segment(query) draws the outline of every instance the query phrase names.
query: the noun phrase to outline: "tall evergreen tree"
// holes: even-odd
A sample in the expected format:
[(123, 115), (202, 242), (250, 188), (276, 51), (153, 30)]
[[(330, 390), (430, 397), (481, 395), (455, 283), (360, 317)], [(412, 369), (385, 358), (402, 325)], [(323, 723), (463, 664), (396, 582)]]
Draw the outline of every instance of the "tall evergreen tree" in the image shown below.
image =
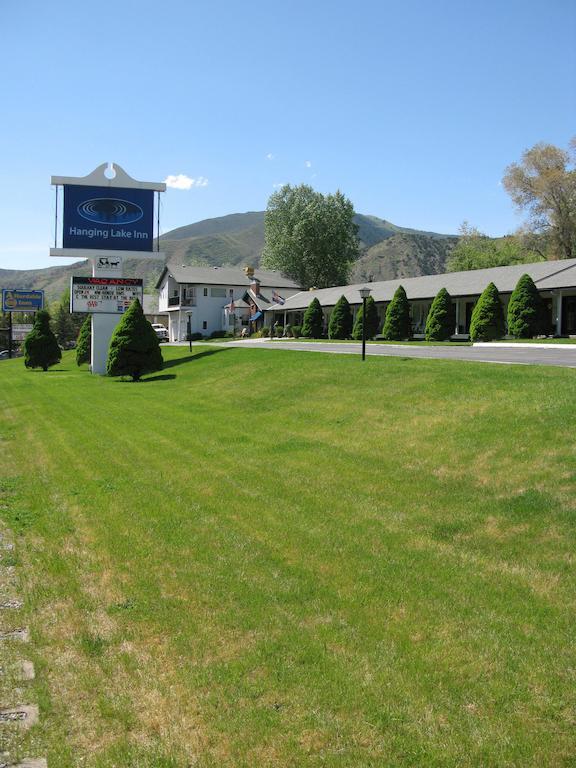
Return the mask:
[[(378, 333), (379, 327), (379, 319), (377, 307), (374, 298), (369, 295), (366, 300), (366, 339), (372, 339)], [(362, 327), (364, 323), (364, 317), (363, 306), (361, 305), (357, 313), (352, 334), (353, 339), (358, 340), (362, 340)]]
[(516, 338), (531, 338), (545, 331), (544, 324), (544, 303), (532, 279), (528, 274), (523, 274), (519, 280), (510, 298), (507, 315), (508, 332)]
[(329, 339), (348, 339), (351, 335), (353, 319), (349, 303), (343, 294), (335, 305), (330, 317), (328, 332)]
[(387, 308), (382, 334), (384, 340), (405, 340), (411, 338), (412, 334), (409, 303), (404, 288), (400, 285), (396, 291), (392, 300)]
[(455, 330), (455, 309), (449, 292), (443, 287), (437, 294), (432, 303), (426, 322), (425, 337), (427, 341), (442, 341), (449, 340)]
[(144, 374), (154, 372), (162, 369), (163, 361), (158, 338), (150, 323), (146, 320), (139, 300), (135, 299), (122, 317), (111, 338), (107, 364), (107, 373), (111, 376), (117, 376), (130, 375), (134, 381), (138, 381)]
[(87, 315), (80, 329), (76, 346), (76, 360), (78, 367), (84, 363), (90, 362), (91, 356), (91, 315)]
[(321, 305), (317, 298), (314, 298), (305, 311), (301, 332), (301, 336), (305, 338), (321, 338), (323, 331), (323, 314)]
[(50, 314), (45, 310), (41, 310), (36, 313), (33, 328), (26, 337), (23, 344), (24, 358), (26, 368), (42, 368), (45, 372), (50, 367), (61, 361), (61, 351), (56, 338), (50, 326)]
[(504, 314), (498, 291), (495, 285), (491, 282), (481, 295), (473, 310), (471, 319), (470, 330), (470, 338), (473, 342), (478, 341), (490, 341), (502, 338), (505, 332)]

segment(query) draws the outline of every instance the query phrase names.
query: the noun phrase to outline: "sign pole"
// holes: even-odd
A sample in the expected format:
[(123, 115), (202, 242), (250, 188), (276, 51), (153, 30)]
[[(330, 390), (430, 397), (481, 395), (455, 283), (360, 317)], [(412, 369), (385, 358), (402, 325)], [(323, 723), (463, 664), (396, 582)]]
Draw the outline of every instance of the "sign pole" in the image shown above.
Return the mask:
[(10, 360), (12, 358), (13, 336), (12, 313), (12, 312), (10, 310), (9, 314), (8, 337), (8, 356)]

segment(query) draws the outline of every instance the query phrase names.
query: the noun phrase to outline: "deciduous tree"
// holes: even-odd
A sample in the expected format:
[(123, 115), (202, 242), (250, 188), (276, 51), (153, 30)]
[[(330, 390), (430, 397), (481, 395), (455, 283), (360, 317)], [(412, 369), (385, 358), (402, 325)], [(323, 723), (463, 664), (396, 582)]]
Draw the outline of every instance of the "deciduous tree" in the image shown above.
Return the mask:
[(548, 243), (550, 257), (563, 259), (576, 257), (576, 136), (570, 143), (571, 151), (565, 151), (551, 144), (539, 143), (524, 152), (520, 163), (513, 163), (507, 167), (502, 182), (517, 208), (528, 213), (528, 228), (533, 232), (544, 235)]
[(347, 284), (350, 265), (358, 257), (359, 245), (352, 203), (339, 191), (332, 195), (323, 195), (307, 185), (295, 186), (286, 185), (270, 196), (265, 217), (265, 246), (262, 257), (262, 266), (280, 270), (306, 289), (313, 287), (321, 288)]

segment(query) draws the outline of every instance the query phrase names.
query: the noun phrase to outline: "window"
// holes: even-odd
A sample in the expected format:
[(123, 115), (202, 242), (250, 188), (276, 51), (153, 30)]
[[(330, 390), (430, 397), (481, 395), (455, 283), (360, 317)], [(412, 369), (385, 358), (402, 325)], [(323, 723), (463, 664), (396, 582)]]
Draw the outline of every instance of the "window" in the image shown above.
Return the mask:
[(207, 321), (203, 321), (202, 326), (203, 330), (206, 330), (207, 328)]
[(226, 297), (226, 289), (224, 288), (216, 287), (212, 287), (211, 290), (211, 297), (224, 298)]
[(229, 293), (230, 297), (233, 297), (234, 291), (233, 289), (229, 289)]
[(208, 288), (205, 287), (203, 290), (203, 294), (206, 298), (208, 295)]

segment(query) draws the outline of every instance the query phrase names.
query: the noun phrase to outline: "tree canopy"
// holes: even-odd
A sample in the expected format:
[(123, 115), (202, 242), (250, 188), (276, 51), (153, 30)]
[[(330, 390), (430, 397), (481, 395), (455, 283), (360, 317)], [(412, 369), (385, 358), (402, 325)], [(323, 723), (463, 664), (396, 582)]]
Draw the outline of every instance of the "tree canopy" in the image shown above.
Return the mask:
[(305, 289), (331, 287), (348, 283), (350, 264), (358, 258), (359, 244), (352, 203), (338, 190), (335, 194), (323, 195), (307, 185), (293, 187), (288, 184), (270, 196), (265, 216), (265, 245), (261, 262), (264, 267), (280, 270)]
[(412, 333), (409, 302), (404, 288), (400, 285), (397, 289), (387, 309), (382, 332), (382, 335), (385, 340), (405, 340), (411, 338)]
[(36, 313), (33, 327), (26, 337), (23, 344), (24, 358), (26, 368), (42, 368), (45, 372), (50, 367), (61, 361), (61, 351), (56, 338), (50, 327), (50, 316), (47, 310), (41, 310)]
[(544, 236), (550, 258), (572, 258), (576, 256), (576, 136), (570, 142), (570, 151), (566, 151), (550, 144), (539, 143), (524, 152), (520, 163), (513, 163), (507, 167), (502, 182), (504, 187), (519, 210), (528, 213), (527, 231)]
[(134, 382), (140, 380), (142, 375), (162, 369), (163, 361), (158, 338), (153, 328), (144, 315), (140, 302), (136, 298), (120, 320), (111, 338), (107, 364), (107, 374), (113, 376), (131, 375)]
[(301, 332), (301, 336), (307, 338), (321, 338), (323, 331), (323, 313), (322, 308), (318, 299), (314, 298), (309, 305), (305, 312)]
[(516, 338), (531, 338), (547, 331), (544, 313), (544, 303), (530, 275), (524, 274), (519, 280), (512, 294), (508, 305), (507, 320), (509, 333)]
[(87, 315), (80, 329), (77, 340), (76, 347), (76, 361), (78, 366), (91, 361), (91, 326), (92, 322), (91, 315)]
[(425, 337), (427, 341), (442, 341), (449, 340), (455, 329), (455, 308), (450, 295), (446, 288), (442, 288), (437, 294), (433, 301), (427, 317), (425, 333)]
[(497, 239), (489, 237), (465, 221), (459, 229), (459, 241), (450, 253), (446, 266), (447, 271), (452, 272), (506, 266), (521, 263), (530, 263), (544, 260), (543, 256), (534, 249), (535, 244), (526, 238), (511, 235)]
[(470, 330), (470, 338), (473, 342), (478, 341), (491, 341), (502, 338), (505, 332), (504, 314), (498, 291), (494, 283), (490, 282), (481, 295), (473, 310), (471, 319)]
[(349, 302), (343, 294), (335, 305), (330, 317), (328, 332), (329, 339), (347, 339), (351, 336), (353, 319)]
[[(371, 339), (379, 332), (379, 317), (377, 307), (373, 297), (369, 295), (366, 300), (366, 339)], [(358, 340), (362, 340), (362, 330), (364, 322), (364, 315), (363, 306), (361, 304), (357, 313), (352, 334), (353, 339)]]

